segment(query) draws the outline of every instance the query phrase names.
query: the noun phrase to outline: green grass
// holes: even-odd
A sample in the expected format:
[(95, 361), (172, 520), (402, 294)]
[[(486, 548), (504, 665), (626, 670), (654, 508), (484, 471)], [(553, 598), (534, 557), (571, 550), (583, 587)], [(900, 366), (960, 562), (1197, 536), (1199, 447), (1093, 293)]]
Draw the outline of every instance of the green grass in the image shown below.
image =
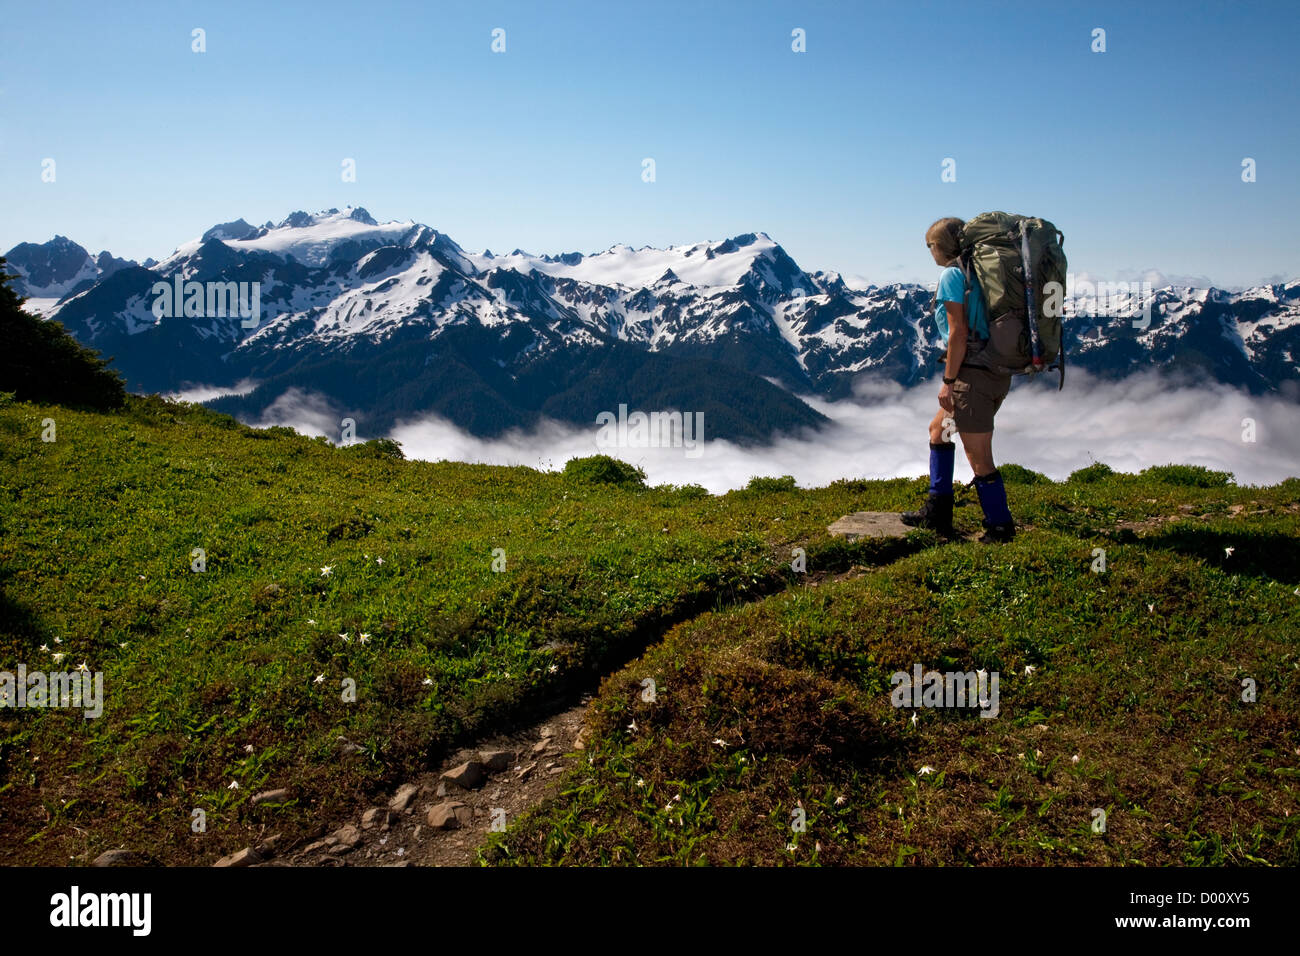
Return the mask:
[[(778, 477), (717, 497), (694, 485), (646, 487), (634, 468), (601, 456), (569, 463), (563, 471), (403, 460), (391, 442), (339, 449), (277, 428), (258, 432), (201, 408), (132, 397), (123, 412), (100, 414), (16, 402), (0, 403), (0, 669), (61, 670), (83, 662), (105, 674), (105, 715), (96, 721), (58, 710), (0, 710), (0, 828), (15, 863), (69, 863), (122, 844), (169, 863), (207, 863), (267, 831), (295, 835), (351, 814), (458, 745), (541, 715), (567, 694), (603, 679), (587, 763), (562, 795), (495, 837), (490, 862), (1297, 862), (1296, 810), (1297, 520), (1300, 480), (1262, 490), (1170, 470), (1054, 484), (1023, 468), (1011, 492), (1012, 513), (1035, 526), (1006, 548), (946, 544), (922, 531), (900, 541), (847, 543), (824, 528), (848, 511), (914, 508), (927, 480), (845, 481), (810, 490)], [(888, 674), (916, 663), (1002, 672), (1002, 715), (992, 722), (927, 710), (915, 728), (888, 704)], [(959, 529), (979, 526), (978, 504), (965, 488), (955, 513)], [(287, 805), (251, 807), (254, 792), (288, 785)], [(1109, 833), (1090, 835), (1091, 808), (1107, 809)], [(1257, 703), (1238, 701), (1243, 677), (1257, 681)], [(642, 677), (657, 679), (657, 703), (640, 701)], [(794, 548), (807, 550), (807, 575), (790, 570)], [(41, 441), (43, 419), (55, 419), (57, 441)], [(207, 813), (207, 832), (191, 831), (193, 810)], [(800, 809), (808, 822), (802, 834), (788, 825)], [(1179, 517), (1138, 531), (1120, 525)], [(365, 749), (345, 755), (339, 737)], [(1108, 570), (1092, 572), (1102, 547)]]
[[(648, 653), (603, 682), (588, 759), (561, 795), (495, 837), (482, 859), (494, 863), (929, 864), (1295, 865), (1300, 862), (1300, 606), (1295, 577), (1233, 573), (1179, 553), (1133, 545), (1109, 546), (1107, 572), (1092, 573), (1087, 542), (1051, 532), (1032, 533), (998, 551), (971, 545), (926, 550), (858, 578), (803, 587), (684, 623)], [(917, 664), (943, 671), (983, 668), (1000, 674), (999, 715), (990, 721), (951, 709), (894, 709), (889, 675)], [(636, 693), (645, 676), (661, 689), (652, 704)], [(1095, 807), (1106, 812), (1106, 832), (1091, 832)], [(1253, 704), (1241, 700), (1246, 677), (1258, 688)], [(793, 829), (796, 809), (804, 812), (804, 832)], [(1296, 515), (1285, 520), (1294, 550)]]
[[(254, 431), (204, 409), (133, 398), (124, 414), (99, 415), (13, 402), (0, 410), (0, 590), (0, 667), (61, 670), (82, 662), (105, 673), (107, 708), (98, 721), (53, 710), (0, 711), (0, 823), (21, 861), (64, 862), (124, 842), (171, 862), (204, 859), (235, 847), (263, 822), (287, 829), (351, 807), (488, 729), (528, 719), (646, 646), (677, 619), (787, 586), (791, 546), (817, 535), (855, 495), (843, 489), (790, 509), (788, 499), (715, 498), (696, 486), (645, 488), (593, 479), (590, 459), (560, 473), (465, 464), (405, 462), (383, 444), (338, 449), (284, 430)], [(295, 808), (273, 812), (247, 804), (258, 788), (290, 785), (300, 797)], [(864, 553), (821, 536), (830, 565)], [(189, 822), (196, 807), (208, 815), (208, 836), (195, 840)], [(340, 756), (339, 737), (365, 747), (364, 755)], [(57, 441), (40, 440), (45, 418), (55, 419)], [(344, 680), (355, 683), (356, 701), (344, 701)], [(196, 549), (203, 549), (203, 572), (195, 572)]]

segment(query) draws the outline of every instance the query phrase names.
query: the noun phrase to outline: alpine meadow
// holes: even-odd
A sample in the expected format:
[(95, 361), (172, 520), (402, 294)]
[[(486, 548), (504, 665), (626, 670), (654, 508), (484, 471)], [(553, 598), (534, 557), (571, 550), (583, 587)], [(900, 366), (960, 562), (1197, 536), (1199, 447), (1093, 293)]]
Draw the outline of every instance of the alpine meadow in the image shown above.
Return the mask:
[[(431, 897), (455, 894), (454, 914), (496, 927), (506, 900), (578, 897), (615, 920), (637, 900), (725, 900), (746, 879), (799, 878), (772, 894), (852, 916), (864, 888), (875, 914), (923, 927), (940, 899), (1012, 924), (1012, 940), (1063, 930), (1105, 940), (1142, 926), (1247, 935), (1286, 917), (1282, 872), (1300, 865), (1300, 253), (1296, 112), (1294, 4), (858, 4), (460, 5), (394, 0), (362, 12), (340, 3), (106, 9), (64, 1), (12, 10), (3, 178), (11, 185), (0, 269), (0, 886), (21, 932), (87, 930), (187, 942), (240, 924), (268, 941), (373, 941), (374, 914), (436, 917)], [(554, 869), (595, 878), (560, 889)]]

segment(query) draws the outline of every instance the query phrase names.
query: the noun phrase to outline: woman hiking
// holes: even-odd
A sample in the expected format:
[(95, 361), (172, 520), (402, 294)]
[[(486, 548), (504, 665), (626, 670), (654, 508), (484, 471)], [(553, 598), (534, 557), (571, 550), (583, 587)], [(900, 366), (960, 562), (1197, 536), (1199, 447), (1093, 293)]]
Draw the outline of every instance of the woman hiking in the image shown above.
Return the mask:
[(936, 323), (947, 348), (943, 383), (938, 395), (940, 408), (929, 424), (930, 454), (930, 489), (922, 509), (901, 514), (905, 524), (931, 528), (946, 536), (952, 535), (954, 444), (944, 439), (944, 421), (951, 416), (974, 475), (974, 484), (984, 515), (985, 532), (979, 540), (984, 544), (1012, 541), (1016, 529), (1007, 505), (1003, 482), (993, 462), (992, 439), (995, 415), (1010, 388), (1011, 376), (966, 364), (966, 358), (989, 338), (986, 301), (971, 269), (969, 279), (960, 262), (960, 236), (964, 221), (952, 216), (935, 221), (926, 232), (926, 244), (936, 263), (944, 267), (936, 291)]

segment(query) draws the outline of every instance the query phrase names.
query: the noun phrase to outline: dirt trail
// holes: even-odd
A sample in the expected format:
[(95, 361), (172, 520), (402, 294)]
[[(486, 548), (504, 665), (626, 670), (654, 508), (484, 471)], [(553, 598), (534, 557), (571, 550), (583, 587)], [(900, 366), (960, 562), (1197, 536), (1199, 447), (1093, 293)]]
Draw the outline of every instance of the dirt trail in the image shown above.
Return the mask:
[[(509, 825), (523, 811), (540, 803), (556, 786), (565, 771), (586, 759), (580, 738), (590, 697), (586, 694), (580, 703), (513, 733), (488, 737), (475, 746), (454, 752), (440, 767), (412, 779), (358, 820), (336, 821), (327, 836), (279, 851), (261, 866), (476, 866), (476, 853), (495, 826)], [(442, 778), (471, 761), (485, 764), (483, 757), (496, 753), (498, 770), (484, 765), (481, 782), (465, 776), (467, 787)], [(442, 807), (442, 811), (431, 825), (429, 811)]]

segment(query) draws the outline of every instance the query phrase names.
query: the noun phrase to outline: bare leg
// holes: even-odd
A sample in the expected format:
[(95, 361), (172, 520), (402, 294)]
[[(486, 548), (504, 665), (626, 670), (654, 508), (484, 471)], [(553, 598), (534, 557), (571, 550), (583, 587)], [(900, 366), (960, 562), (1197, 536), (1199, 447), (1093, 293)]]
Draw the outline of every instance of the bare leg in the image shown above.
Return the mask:
[(938, 444), (952, 441), (951, 438), (944, 438), (944, 422), (951, 417), (951, 413), (946, 411), (941, 408), (936, 414), (929, 424), (929, 436), (931, 444)]
[(992, 439), (993, 433), (991, 432), (973, 433), (965, 432), (959, 433), (962, 441), (963, 448), (974, 475), (979, 476), (990, 475), (995, 469), (992, 452)]

